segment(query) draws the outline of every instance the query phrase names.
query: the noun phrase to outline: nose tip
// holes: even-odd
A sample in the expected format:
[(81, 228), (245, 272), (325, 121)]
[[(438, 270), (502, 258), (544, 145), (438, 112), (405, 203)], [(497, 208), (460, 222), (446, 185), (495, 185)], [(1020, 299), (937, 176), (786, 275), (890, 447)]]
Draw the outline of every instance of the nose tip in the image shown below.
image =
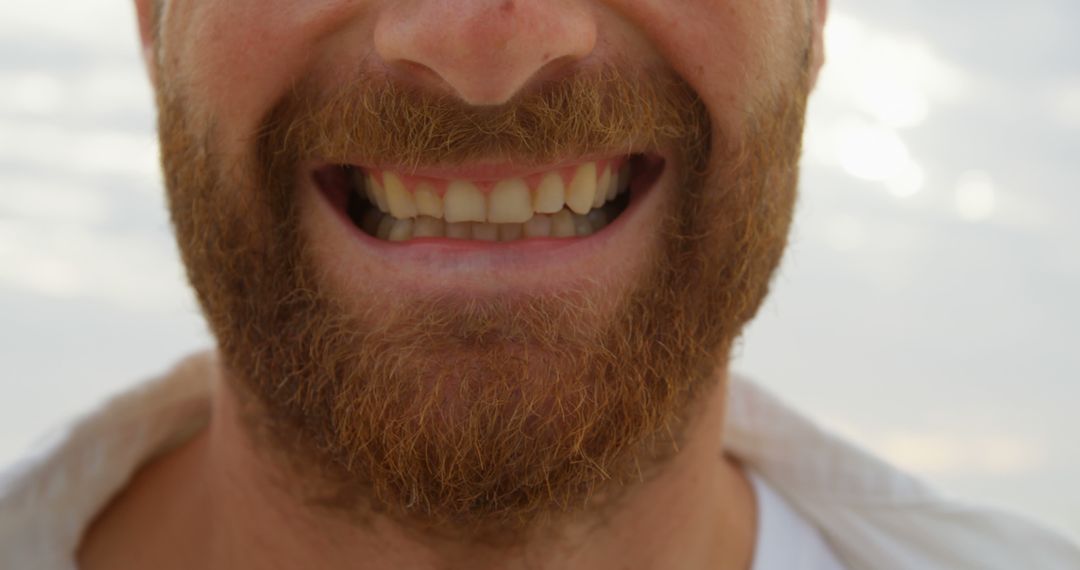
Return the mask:
[(474, 105), (496, 105), (506, 102), (532, 82), (555, 74), (589, 55), (596, 45), (597, 27), (593, 14), (572, 0), (467, 0), (456, 2), (441, 0), (419, 0), (415, 2), (392, 2), (377, 18), (374, 33), (375, 49), (381, 59), (394, 70), (423, 85), (451, 92), (465, 102)]

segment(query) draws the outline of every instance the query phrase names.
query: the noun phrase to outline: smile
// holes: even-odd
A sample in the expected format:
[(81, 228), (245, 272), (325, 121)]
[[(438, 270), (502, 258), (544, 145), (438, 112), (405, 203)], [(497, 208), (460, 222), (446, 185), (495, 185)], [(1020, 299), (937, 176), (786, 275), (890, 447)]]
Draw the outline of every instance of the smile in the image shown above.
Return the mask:
[(548, 164), (479, 162), (414, 169), (384, 165), (314, 161), (300, 167), (301, 228), (317, 263), (347, 296), (374, 288), (404, 294), (531, 295), (597, 288), (620, 288), (640, 273), (656, 250), (669, 201), (676, 190), (678, 173), (670, 156), (649, 152), (629, 154), (609, 153), (562, 160)]
[(368, 168), (351, 165), (333, 165), (317, 169), (312, 176), (324, 195), (358, 229), (368, 236), (384, 242), (400, 243), (462, 241), (500, 243), (547, 239), (568, 240), (586, 238), (604, 230), (627, 210), (632, 200), (647, 191), (663, 169), (663, 159), (643, 155), (627, 155), (567, 164), (528, 172), (503, 174), (507, 169), (475, 169), (471, 172), (431, 171), (405, 173), (401, 170)]

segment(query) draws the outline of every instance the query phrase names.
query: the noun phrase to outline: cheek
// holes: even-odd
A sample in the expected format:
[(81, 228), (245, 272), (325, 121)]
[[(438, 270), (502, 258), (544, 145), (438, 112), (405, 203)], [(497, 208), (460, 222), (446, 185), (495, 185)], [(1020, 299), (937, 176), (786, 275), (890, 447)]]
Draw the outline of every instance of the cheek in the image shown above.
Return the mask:
[[(226, 152), (241, 151), (250, 146), (252, 136), (265, 114), (289, 88), (297, 78), (310, 74), (313, 67), (317, 67), (320, 53), (326, 51), (321, 39), (332, 35), (333, 28), (351, 21), (350, 6), (357, 3), (338, 0), (310, 0), (303, 2), (280, 0), (210, 0), (199, 3), (176, 3), (166, 22), (165, 57), (171, 68), (169, 76), (181, 78), (183, 89), (194, 99), (191, 103), (202, 113), (219, 125)], [(337, 62), (346, 62), (364, 50), (360, 44), (352, 47), (335, 46)]]
[(640, 29), (666, 62), (685, 78), (703, 99), (718, 128), (723, 132), (741, 132), (741, 118), (757, 104), (779, 90), (789, 76), (796, 49), (789, 47), (806, 34), (799, 23), (804, 15), (802, 0), (679, 0), (616, 0), (613, 4)]

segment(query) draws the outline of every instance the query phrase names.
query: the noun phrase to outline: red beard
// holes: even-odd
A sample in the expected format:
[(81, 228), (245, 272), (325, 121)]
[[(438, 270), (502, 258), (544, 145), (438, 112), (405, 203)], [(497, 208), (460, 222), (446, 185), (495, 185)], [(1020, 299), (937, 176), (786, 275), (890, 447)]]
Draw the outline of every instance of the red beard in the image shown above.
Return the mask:
[[(307, 483), (303, 498), (355, 515), (379, 511), (404, 523), (460, 534), (514, 533), (567, 513), (600, 505), (662, 466), (704, 395), (713, 390), (734, 339), (758, 308), (784, 247), (794, 200), (807, 82), (803, 73), (780, 98), (755, 110), (742, 133), (711, 133), (708, 112), (686, 84), (674, 78), (628, 78), (610, 70), (600, 75), (576, 77), (495, 110), (481, 110), (363, 78), (330, 96), (308, 96), (313, 86), (286, 96), (265, 119), (257, 145), (242, 164), (225, 164), (216, 150), (213, 124), (197, 124), (182, 86), (165, 86), (159, 94), (161, 143), (172, 215), (188, 273), (216, 336), (234, 387), (253, 408), (249, 424), (259, 443)], [(345, 302), (323, 283), (298, 222), (294, 182), (300, 160), (313, 156), (363, 156), (384, 164), (458, 162), (499, 152), (533, 162), (611, 151), (632, 140), (675, 151), (683, 177), (638, 280), (621, 291), (571, 290), (560, 295), (470, 298), (459, 296)], [(599, 295), (616, 299), (615, 310), (600, 311), (592, 301)]]

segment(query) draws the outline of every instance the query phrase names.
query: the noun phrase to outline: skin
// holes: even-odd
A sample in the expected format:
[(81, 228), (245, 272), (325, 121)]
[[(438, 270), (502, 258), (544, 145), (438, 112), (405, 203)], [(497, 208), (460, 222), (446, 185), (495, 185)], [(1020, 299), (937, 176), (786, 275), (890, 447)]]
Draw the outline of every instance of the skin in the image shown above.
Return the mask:
[[(335, 78), (361, 65), (422, 89), (447, 94), (475, 106), (499, 105), (545, 80), (554, 80), (576, 69), (622, 60), (669, 68), (691, 86), (707, 107), (715, 133), (741, 133), (748, 108), (778, 91), (810, 23), (814, 49), (809, 71), (812, 84), (821, 65), (825, 0), (808, 5), (801, 0), (682, 0), (526, 0), (499, 2), (484, 0), (321, 0), (300, 3), (281, 0), (201, 0), (171, 5), (157, 28), (150, 0), (136, 0), (147, 61), (163, 58), (196, 98), (189, 102), (194, 117), (213, 117), (220, 152), (241, 162), (251, 151), (252, 136), (266, 112), (298, 76), (314, 77), (331, 89)], [(736, 461), (721, 454), (725, 390), (711, 390), (683, 435), (682, 447), (661, 473), (630, 490), (600, 525), (594, 518), (566, 519), (558, 531), (507, 547), (448, 539), (407, 529), (387, 519), (359, 526), (311, 509), (281, 489), (276, 472), (243, 425), (241, 399), (225, 379), (217, 379), (210, 426), (190, 442), (146, 466), (102, 514), (84, 538), (78, 557), (83, 568), (564, 568), (748, 568), (752, 559), (756, 520), (753, 495)], [(645, 264), (651, 238), (645, 232), (593, 254), (583, 254), (563, 265), (512, 271), (476, 260), (439, 273), (441, 286), (482, 293), (507, 290), (529, 292), (591, 283), (596, 289), (624, 290)], [(326, 271), (327, 287), (342, 296), (355, 295), (362, 281), (365, 295), (390, 300), (429, 288), (431, 268), (408, 259), (388, 271), (362, 252), (340, 264), (339, 237), (318, 221), (318, 207), (302, 200), (304, 231), (312, 237), (314, 258)], [(669, 175), (652, 199), (661, 204), (676, 184)], [(658, 212), (639, 215), (639, 229), (658, 224)], [(724, 366), (717, 366), (716, 385), (724, 386)]]

